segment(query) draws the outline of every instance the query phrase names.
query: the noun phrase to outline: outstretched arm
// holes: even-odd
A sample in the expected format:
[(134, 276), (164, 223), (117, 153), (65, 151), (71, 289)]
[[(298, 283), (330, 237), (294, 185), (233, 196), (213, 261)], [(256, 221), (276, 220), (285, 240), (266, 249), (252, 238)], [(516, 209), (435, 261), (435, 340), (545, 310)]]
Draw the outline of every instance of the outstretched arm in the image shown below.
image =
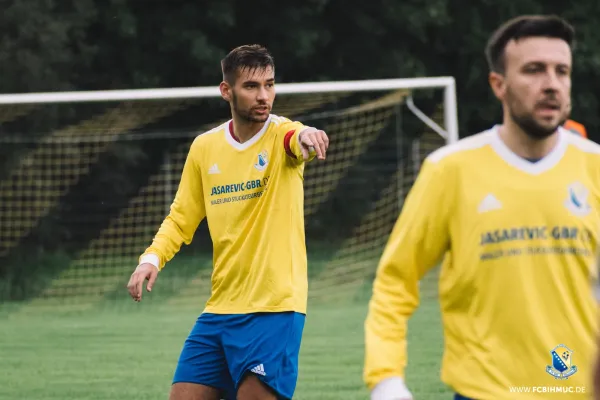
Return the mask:
[(406, 341), (408, 320), (419, 304), (419, 281), (443, 256), (449, 245), (448, 221), (449, 213), (449, 204), (440, 203), (440, 199), (448, 198), (444, 190), (449, 184), (438, 166), (427, 160), (406, 200), (399, 218), (396, 223), (380, 261), (373, 286), (373, 291), (365, 326), (365, 357), (364, 378), (374, 400), (409, 400), (411, 396), (404, 383), (404, 376), (407, 359)]

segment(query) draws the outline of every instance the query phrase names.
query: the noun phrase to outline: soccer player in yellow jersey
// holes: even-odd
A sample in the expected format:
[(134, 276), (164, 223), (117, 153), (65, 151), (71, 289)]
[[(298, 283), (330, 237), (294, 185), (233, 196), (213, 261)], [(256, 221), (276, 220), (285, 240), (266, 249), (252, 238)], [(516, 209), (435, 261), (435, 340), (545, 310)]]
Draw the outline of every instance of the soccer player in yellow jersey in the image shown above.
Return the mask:
[(490, 38), (486, 53), (490, 67), (489, 84), (503, 106), (503, 122), (490, 129), (440, 149), (429, 155), (406, 201), (378, 266), (365, 327), (365, 355), (364, 378), (374, 400), (411, 399), (410, 382), (405, 382), (405, 369), (407, 365), (407, 322), (419, 303), (419, 280), (440, 261), (439, 295), (444, 335), (444, 349), (441, 378), (453, 390), (456, 399), (476, 399), (480, 400), (574, 398), (590, 396), (598, 314), (592, 288), (596, 278), (595, 261), (600, 223), (600, 146), (562, 128), (570, 107), (573, 28), (561, 18), (550, 16), (525, 16), (506, 22)]
[(147, 291), (151, 290), (159, 271), (173, 258), (183, 243), (189, 244), (199, 223), (206, 217), (213, 245), (213, 267), (211, 296), (184, 344), (176, 369), (170, 396), (171, 400), (265, 399), (291, 399), (296, 386), (299, 354), (307, 304), (307, 258), (305, 246), (303, 176), (305, 162), (314, 158), (325, 159), (328, 143), (326, 132), (270, 114), (275, 97), (274, 60), (263, 46), (252, 45), (235, 48), (222, 61), (223, 81), (220, 86), (222, 97), (231, 105), (231, 120), (199, 136), (193, 141), (183, 170), (180, 184), (170, 211), (148, 249), (142, 255), (128, 285), (130, 295), (137, 301), (141, 301), (143, 284), (148, 279)]

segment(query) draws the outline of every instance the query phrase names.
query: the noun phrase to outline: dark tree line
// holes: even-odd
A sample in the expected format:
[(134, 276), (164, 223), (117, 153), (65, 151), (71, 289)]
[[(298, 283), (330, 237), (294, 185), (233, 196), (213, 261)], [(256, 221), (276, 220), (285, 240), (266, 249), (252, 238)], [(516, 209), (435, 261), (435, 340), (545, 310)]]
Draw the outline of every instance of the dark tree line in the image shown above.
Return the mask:
[(600, 38), (596, 33), (597, 2), (560, 2), (555, 0), (491, 1), (444, 0), (416, 1), (373, 0), (366, 2), (350, 2), (342, 0), (306, 0), (301, 2), (260, 0), (250, 2), (238, 0), (184, 1), (137, 0), (13, 0), (5, 2), (0, 18), (0, 63), (2, 67), (1, 92), (113, 89), (216, 85), (220, 78), (219, 61), (230, 49), (243, 43), (257, 42), (268, 46), (276, 57), (279, 81), (287, 82), (450, 75), (457, 79), (460, 110), (460, 125), (463, 136), (485, 128), (499, 119), (500, 111), (487, 86), (487, 69), (483, 53), (486, 40), (493, 29), (508, 18), (527, 13), (555, 13), (569, 19), (576, 26), (578, 43), (576, 52), (573, 88), (574, 103), (573, 116), (588, 126), (593, 138), (599, 124), (596, 71), (600, 64), (599, 46)]

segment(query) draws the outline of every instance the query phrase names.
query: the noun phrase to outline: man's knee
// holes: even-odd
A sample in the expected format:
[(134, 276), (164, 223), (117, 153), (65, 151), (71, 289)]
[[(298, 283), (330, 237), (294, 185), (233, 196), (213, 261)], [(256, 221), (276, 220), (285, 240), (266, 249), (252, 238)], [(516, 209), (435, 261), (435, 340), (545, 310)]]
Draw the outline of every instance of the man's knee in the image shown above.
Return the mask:
[(168, 400), (220, 400), (222, 397), (219, 389), (199, 384), (183, 382), (173, 383)]
[(237, 400), (278, 400), (277, 394), (268, 386), (264, 383), (253, 373), (247, 373), (239, 386), (237, 396)]

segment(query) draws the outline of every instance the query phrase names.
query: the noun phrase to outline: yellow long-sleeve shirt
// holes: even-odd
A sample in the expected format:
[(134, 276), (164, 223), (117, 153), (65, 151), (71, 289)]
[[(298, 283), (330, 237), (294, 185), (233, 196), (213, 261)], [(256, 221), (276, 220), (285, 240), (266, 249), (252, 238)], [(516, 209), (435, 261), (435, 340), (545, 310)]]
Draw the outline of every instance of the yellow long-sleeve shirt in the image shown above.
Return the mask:
[(287, 311), (306, 312), (307, 292), (307, 259), (305, 243), (303, 178), (304, 164), (298, 135), (306, 126), (272, 114), (260, 132), (247, 142), (241, 143), (235, 139), (232, 122), (228, 122), (197, 137), (191, 146), (182, 174), (180, 184), (169, 214), (162, 224), (151, 245), (140, 258), (140, 262), (151, 262), (161, 269), (174, 257), (183, 243), (189, 244), (200, 222), (206, 217), (213, 245), (212, 292), (204, 311), (214, 313), (241, 313)]
[[(600, 146), (560, 129), (558, 144), (548, 156), (536, 162), (520, 159), (505, 146), (495, 128), (436, 151), (428, 157), (407, 199), (380, 261), (366, 323), (364, 380), (370, 389), (389, 377), (404, 377), (407, 360), (407, 321), (419, 303), (419, 280), (443, 259), (438, 286), (445, 340), (441, 378), (455, 391), (465, 396), (482, 400), (567, 398), (563, 392), (592, 391), (591, 374), (597, 328), (597, 304), (594, 299), (593, 284), (597, 277), (595, 265), (600, 219)], [(518, 387), (529, 388), (529, 393), (516, 393)]]

